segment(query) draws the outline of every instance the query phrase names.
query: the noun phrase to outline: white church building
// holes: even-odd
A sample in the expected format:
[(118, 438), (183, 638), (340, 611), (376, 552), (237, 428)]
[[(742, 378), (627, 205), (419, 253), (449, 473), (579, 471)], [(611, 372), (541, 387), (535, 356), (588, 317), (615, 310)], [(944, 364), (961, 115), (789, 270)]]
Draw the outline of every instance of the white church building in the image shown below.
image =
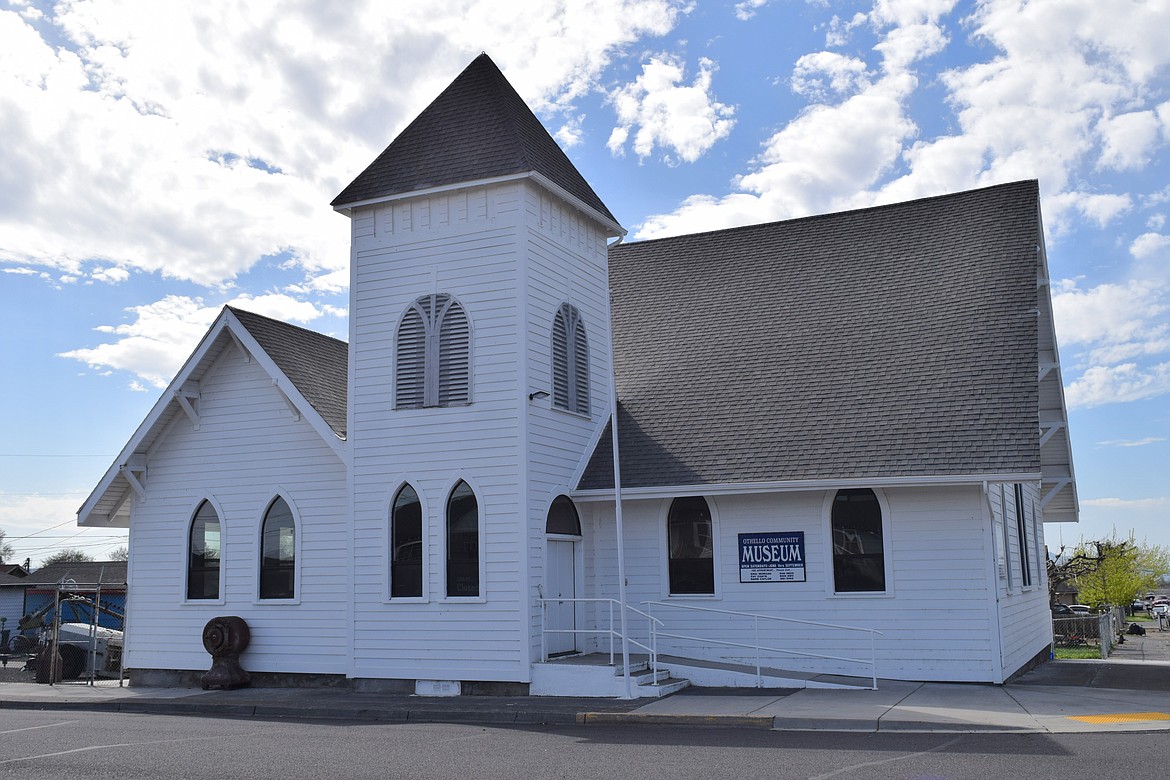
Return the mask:
[(699, 685), (869, 685), (874, 678), (1001, 683), (1049, 657), (1051, 641), (1042, 522), (1077, 520), (1077, 506), (1036, 181), (1025, 181), (879, 207), (650, 241), (622, 243), (626, 232), (488, 57), (482, 54), (332, 202), (352, 225), (349, 343), (238, 309), (226, 307), (79, 511), (80, 525), (129, 528), (127, 666), (137, 682), (192, 684), (210, 666), (201, 631), (214, 616), (240, 615), (252, 632), (242, 663), (259, 684), (315, 684), (425, 692), (656, 695), (680, 677)]

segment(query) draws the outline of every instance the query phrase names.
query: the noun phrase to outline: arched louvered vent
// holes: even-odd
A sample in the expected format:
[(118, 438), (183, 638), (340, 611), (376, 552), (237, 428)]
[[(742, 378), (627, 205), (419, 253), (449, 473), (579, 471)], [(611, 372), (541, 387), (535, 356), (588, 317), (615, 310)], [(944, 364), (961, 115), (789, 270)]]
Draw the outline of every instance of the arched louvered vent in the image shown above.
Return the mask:
[(554, 406), (588, 416), (590, 409), (588, 346), (585, 327), (578, 310), (570, 304), (562, 303), (554, 318), (551, 349), (553, 400)]
[(395, 409), (414, 408), (470, 404), (470, 324), (464, 308), (448, 293), (425, 295), (411, 304), (400, 323), (396, 341)]

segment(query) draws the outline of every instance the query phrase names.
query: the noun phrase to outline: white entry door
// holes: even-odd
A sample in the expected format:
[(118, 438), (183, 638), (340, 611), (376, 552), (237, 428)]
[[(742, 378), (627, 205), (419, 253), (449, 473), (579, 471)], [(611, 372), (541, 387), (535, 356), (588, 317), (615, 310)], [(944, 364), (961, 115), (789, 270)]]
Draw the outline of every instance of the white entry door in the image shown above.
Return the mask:
[(548, 598), (554, 600), (547, 605), (546, 626), (550, 631), (546, 639), (547, 652), (551, 655), (575, 652), (577, 648), (575, 633), (557, 633), (554, 631), (572, 631), (576, 629), (576, 603), (569, 601), (562, 601), (558, 599), (574, 599), (576, 594), (575, 545), (573, 541), (548, 539), (547, 543), (548, 547), (548, 571), (549, 593)]

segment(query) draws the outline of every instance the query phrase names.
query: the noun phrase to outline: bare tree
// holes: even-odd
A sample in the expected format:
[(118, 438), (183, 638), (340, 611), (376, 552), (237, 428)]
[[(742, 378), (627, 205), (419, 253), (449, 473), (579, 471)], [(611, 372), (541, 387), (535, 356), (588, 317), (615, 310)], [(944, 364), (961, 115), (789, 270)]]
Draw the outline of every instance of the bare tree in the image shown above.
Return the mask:
[(8, 559), (15, 555), (15, 550), (9, 543), (5, 541), (6, 537), (6, 532), (2, 529), (0, 529), (0, 563), (4, 563)]

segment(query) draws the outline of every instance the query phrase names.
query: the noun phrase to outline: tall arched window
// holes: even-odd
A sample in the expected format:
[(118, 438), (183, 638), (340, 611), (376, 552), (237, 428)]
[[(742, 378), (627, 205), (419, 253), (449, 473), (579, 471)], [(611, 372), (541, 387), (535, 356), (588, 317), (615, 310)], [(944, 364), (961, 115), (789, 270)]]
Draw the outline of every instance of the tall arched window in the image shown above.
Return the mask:
[(450, 597), (474, 597), (480, 595), (479, 550), (479, 516), (478, 503), (474, 493), (466, 482), (460, 481), (453, 489), (448, 500), (446, 510), (446, 595)]
[(553, 406), (582, 414), (588, 415), (590, 410), (589, 356), (585, 326), (576, 307), (568, 303), (562, 303), (554, 318), (552, 333), (552, 370)]
[(713, 542), (713, 525), (709, 506), (702, 496), (676, 498), (671, 504), (667, 517), (669, 588), (670, 594), (715, 594)]
[(411, 304), (399, 325), (396, 343), (395, 408), (440, 407), (470, 403), (470, 328), (466, 312), (452, 296), (444, 293), (423, 296)]
[(572, 501), (567, 496), (559, 495), (552, 501), (546, 520), (546, 533), (577, 536), (581, 536), (581, 527), (578, 513)]
[(402, 487), (395, 498), (391, 512), (391, 597), (422, 597), (422, 508), (416, 491), (408, 484)]
[(190, 524), (189, 536), (186, 598), (190, 600), (213, 599), (220, 598), (221, 529), (218, 515), (210, 502), (205, 500), (199, 506)]
[(269, 506), (263, 521), (261, 536), (260, 588), (258, 596), (262, 599), (292, 599), (295, 595), (296, 532), (294, 519), (290, 508), (283, 498), (277, 497)]
[(883, 592), (886, 588), (885, 560), (882, 510), (874, 491), (870, 489), (848, 489), (838, 491), (833, 501), (831, 523), (833, 551), (834, 592)]

